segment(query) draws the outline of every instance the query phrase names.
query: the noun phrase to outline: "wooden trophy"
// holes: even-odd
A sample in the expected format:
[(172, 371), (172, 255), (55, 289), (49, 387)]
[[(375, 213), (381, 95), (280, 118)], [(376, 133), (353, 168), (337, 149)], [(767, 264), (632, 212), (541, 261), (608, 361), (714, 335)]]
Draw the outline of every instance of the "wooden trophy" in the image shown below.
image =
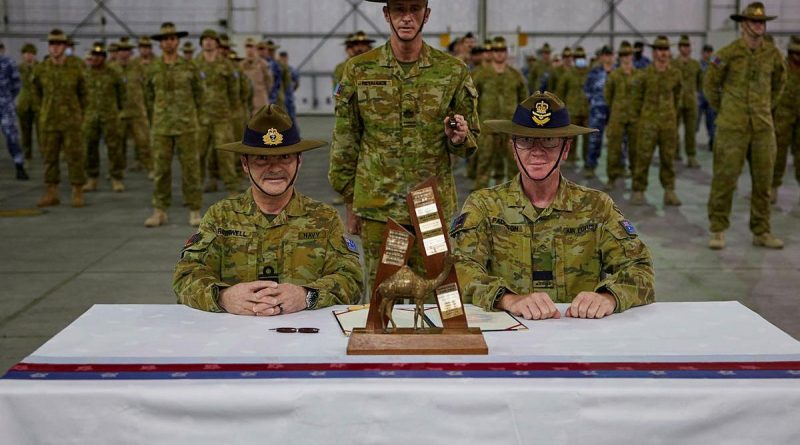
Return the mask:
[[(411, 191), (407, 198), (410, 213), (427, 276), (423, 278), (414, 273), (406, 264), (415, 237), (402, 226), (390, 219), (387, 225), (370, 302), (366, 328), (355, 328), (351, 334), (347, 349), (348, 355), (459, 355), (488, 354), (488, 349), (480, 329), (468, 327), (466, 315), (461, 298), (445, 225), (443, 220), (435, 178), (430, 178)], [(399, 328), (394, 325), (391, 314), (395, 301), (409, 299), (415, 301), (414, 328)], [(425, 327), (424, 298), (433, 291), (443, 327)]]

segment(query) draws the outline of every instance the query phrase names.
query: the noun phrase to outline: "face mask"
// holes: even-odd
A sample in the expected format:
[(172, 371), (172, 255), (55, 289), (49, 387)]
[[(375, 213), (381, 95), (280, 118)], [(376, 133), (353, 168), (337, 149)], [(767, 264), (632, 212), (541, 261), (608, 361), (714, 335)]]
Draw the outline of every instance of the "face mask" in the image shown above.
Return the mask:
[(587, 60), (584, 58), (579, 58), (575, 60), (575, 66), (578, 68), (583, 68), (587, 66)]
[(65, 54), (66, 56), (70, 56), (74, 53), (73, 52), (71, 48), (66, 48), (65, 50)]

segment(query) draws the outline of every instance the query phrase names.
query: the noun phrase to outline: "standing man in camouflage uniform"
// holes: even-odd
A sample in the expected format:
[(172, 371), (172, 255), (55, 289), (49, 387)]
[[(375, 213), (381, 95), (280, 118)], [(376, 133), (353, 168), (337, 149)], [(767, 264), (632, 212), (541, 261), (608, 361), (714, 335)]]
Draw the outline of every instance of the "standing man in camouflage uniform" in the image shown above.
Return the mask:
[(182, 170), (181, 175), (184, 204), (189, 207), (189, 224), (195, 226), (199, 225), (202, 202), (199, 155), (197, 140), (197, 111), (202, 101), (202, 89), (198, 72), (195, 66), (178, 55), (179, 39), (189, 34), (184, 31), (177, 31), (174, 23), (166, 22), (161, 25), (160, 33), (151, 37), (160, 43), (162, 55), (148, 67), (145, 93), (148, 98), (148, 102), (153, 104), (152, 145), (154, 160), (154, 190), (152, 202), (154, 209), (153, 214), (144, 221), (145, 227), (155, 227), (165, 224), (168, 220), (166, 210), (171, 204), (172, 175), (171, 170), (173, 154), (177, 154)]
[(118, 70), (110, 67), (106, 62), (106, 52), (102, 42), (95, 42), (92, 48), (90, 67), (86, 73), (86, 82), (88, 94), (82, 130), (85, 145), (87, 181), (82, 190), (88, 192), (97, 190), (97, 182), (100, 172), (100, 158), (99, 149), (101, 136), (104, 140), (107, 148), (110, 175), (113, 192), (121, 192), (125, 189), (122, 181), (125, 162), (121, 129), (120, 114), (124, 101), (124, 85)]
[(271, 89), (273, 81), (272, 72), (267, 63), (264, 59), (258, 56), (256, 48), (257, 43), (251, 38), (247, 38), (245, 42), (245, 59), (241, 62), (240, 67), (249, 80), (252, 86), (252, 104), (250, 108), (256, 111), (268, 103), (268, 93)]
[(73, 207), (82, 207), (84, 203), (82, 187), (86, 181), (84, 166), (84, 149), (81, 137), (81, 127), (87, 94), (83, 66), (82, 62), (69, 62), (65, 53), (68, 37), (59, 29), (53, 29), (48, 36), (48, 48), (49, 58), (35, 67), (33, 78), (34, 91), (41, 104), (38, 126), (41, 137), (40, 146), (44, 160), (45, 170), (44, 180), (47, 186), (46, 192), (36, 205), (40, 207), (58, 205), (60, 201), (58, 190), (60, 178), (59, 163), (62, 150), (67, 162), (72, 192), (71, 203)]
[[(527, 87), (524, 79), (519, 71), (507, 64), (508, 52), (505, 39), (501, 36), (493, 38), (492, 52), (494, 59), (491, 67), (480, 69), (473, 73), (473, 81), (478, 94), (478, 113), (481, 120), (495, 119), (513, 115), (516, 105), (527, 97)], [(495, 184), (500, 184), (508, 179), (513, 162), (506, 138), (502, 135), (489, 131), (482, 131), (478, 139), (478, 145), (479, 149), (473, 157), (477, 157), (476, 174), (473, 190), (488, 187), (490, 178), (495, 179)]]
[[(387, 44), (350, 60), (336, 93), (336, 116), (328, 177), (335, 191), (343, 195), (347, 206), (347, 226), (349, 234), (361, 234), (364, 248), (369, 280), (373, 277), (387, 219), (391, 218), (410, 227), (411, 222), (405, 200), (408, 190), (431, 176), (435, 177), (441, 197), (440, 209), (447, 220), (456, 212), (457, 200), (450, 153), (465, 157), (476, 151), (476, 136), (480, 133), (477, 112), (477, 93), (466, 65), (453, 57), (426, 44), (421, 33), (430, 13), (426, 0), (388, 0), (383, 8), (384, 18), (391, 28), (391, 35)], [(421, 258), (415, 248), (411, 261), (418, 272), (422, 270)], [(451, 118), (455, 120), (455, 129), (449, 125)]]
[(16, 177), (19, 180), (25, 180), (29, 179), (27, 173), (24, 168), (24, 155), (20, 146), (20, 142), (19, 131), (17, 127), (17, 119), (15, 101), (21, 90), (22, 82), (19, 71), (15, 62), (4, 54), (0, 54), (0, 128), (5, 137), (7, 148), (15, 165)]
[(786, 70), (781, 52), (772, 44), (765, 41), (766, 22), (777, 17), (766, 15), (764, 5), (759, 2), (749, 3), (742, 13), (730, 15), (732, 20), (740, 22), (742, 36), (716, 53), (704, 79), (703, 90), (711, 106), (718, 111), (713, 163), (713, 174), (708, 206), (711, 236), (709, 242), (710, 249), (721, 249), (725, 247), (724, 231), (728, 228), (734, 190), (746, 158), (750, 164), (752, 191), (750, 218), (750, 228), (755, 246), (779, 249), (783, 247), (783, 242), (771, 234), (770, 219), (770, 193), (776, 153), (775, 129), (773, 123), (772, 110), (777, 104), (786, 80)]
[(800, 183), (800, 37), (792, 36), (788, 49), (787, 66), (787, 82), (774, 113), (774, 118), (777, 153), (773, 178), (771, 196), (771, 202), (776, 203), (778, 190), (782, 183), (786, 168), (788, 154), (790, 146), (794, 161), (795, 177)]
[[(558, 89), (557, 96), (563, 98), (568, 107), (571, 111), (571, 119), (575, 124), (584, 126), (588, 124), (588, 99), (584, 91), (584, 85), (588, 76), (590, 69), (585, 51), (582, 47), (577, 47), (573, 53), (573, 57), (575, 65), (574, 68), (565, 71), (564, 75), (558, 79)], [(582, 134), (581, 154), (582, 160), (586, 163), (588, 159), (589, 134)], [(571, 167), (575, 165), (575, 159), (577, 155), (577, 139), (574, 152), (570, 151), (567, 165)]]
[(622, 41), (618, 51), (619, 66), (611, 72), (605, 85), (604, 91), (605, 101), (609, 105), (610, 115), (607, 127), (607, 143), (608, 147), (607, 164), (607, 171), (608, 181), (605, 188), (608, 192), (614, 190), (619, 179), (625, 177), (623, 154), (623, 141), (627, 141), (628, 167), (632, 173), (636, 162), (636, 125), (638, 114), (633, 108), (634, 84), (637, 72), (633, 66), (633, 52), (631, 44), (627, 41)]
[(565, 47), (561, 54), (561, 64), (554, 67), (546, 86), (546, 91), (554, 92), (559, 91), (559, 82), (564, 76), (566, 72), (574, 68), (573, 53), (571, 47)]
[(118, 54), (117, 67), (121, 75), (124, 88), (124, 101), (120, 115), (121, 121), (121, 140), (124, 158), (127, 159), (127, 140), (130, 135), (134, 141), (136, 163), (131, 167), (131, 171), (138, 171), (144, 168), (147, 172), (150, 179), (154, 177), (150, 143), (150, 127), (147, 117), (147, 110), (145, 96), (145, 68), (139, 63), (131, 60), (132, 51), (133, 47), (128, 37), (122, 37), (118, 45)]
[(255, 316), (270, 316), (357, 302), (363, 290), (363, 279), (355, 243), (345, 237), (342, 223), (335, 208), (301, 195), (293, 186), (303, 160), (300, 153), (325, 145), (325, 141), (303, 140), (287, 115), (274, 104), (259, 109), (249, 122), (241, 142), (228, 143), (216, 148), (239, 154), (242, 169), (250, 179), (251, 187), (241, 194), (218, 202), (209, 209), (203, 218), (198, 232), (189, 239), (183, 249), (174, 273), (173, 287), (179, 302), (201, 310)]
[(139, 55), (134, 60), (144, 66), (152, 64), (156, 59), (153, 53), (152, 48), (152, 41), (150, 37), (147, 36), (143, 36), (138, 39), (137, 44)]
[(682, 100), (682, 80), (680, 71), (670, 64), (670, 42), (666, 36), (657, 36), (652, 46), (654, 62), (639, 72), (634, 82), (633, 108), (638, 120), (636, 143), (636, 163), (634, 170), (632, 192), (630, 201), (632, 205), (646, 205), (644, 194), (647, 188), (649, 168), (657, 145), (659, 153), (659, 178), (664, 191), (663, 203), (669, 206), (678, 206), (682, 204), (675, 191), (675, 173), (673, 165), (677, 142), (677, 111)]
[(194, 54), (196, 50), (192, 42), (187, 40), (182, 46), (181, 49), (183, 56), (187, 61), (192, 62), (194, 58)]
[[(207, 29), (201, 34), (200, 43), (203, 52), (196, 58), (194, 63), (197, 68), (203, 90), (202, 100), (199, 110), (198, 146), (200, 151), (201, 178), (205, 178), (206, 169), (213, 170), (210, 166), (214, 164), (212, 157), (216, 157), (219, 174), (230, 197), (240, 192), (240, 176), (236, 170), (236, 156), (229, 152), (216, 153), (214, 148), (232, 139), (233, 131), (230, 118), (233, 106), (239, 99), (239, 80), (235, 73), (232, 65), (220, 52), (219, 37), (215, 30)], [(208, 171), (209, 182), (216, 182), (213, 171)], [(212, 189), (216, 189), (215, 183)]]
[[(698, 92), (699, 109), (698, 124), (695, 129), (699, 128), (699, 121), (701, 117), (703, 118), (709, 139), (708, 145), (708, 149), (712, 151), (713, 147), (716, 125), (715, 126), (716, 112), (709, 104), (701, 88)], [(705, 45), (704, 44), (700, 63), (701, 69), (701, 79), (704, 78), (710, 64), (714, 49), (712, 45)]]
[[(681, 35), (679, 42), (679, 57), (673, 60), (674, 66), (680, 70), (682, 75), (682, 98), (678, 114), (678, 128), (683, 122), (684, 128), (684, 148), (687, 153), (687, 168), (701, 168), (696, 158), (696, 129), (698, 117), (698, 91), (702, 89), (702, 70), (699, 62), (691, 58), (691, 43), (688, 35)], [(679, 146), (676, 151), (676, 160), (681, 159)]]
[(553, 69), (551, 60), (552, 50), (549, 43), (545, 42), (539, 50), (540, 59), (535, 62), (530, 68), (527, 79), (528, 87), (531, 92), (540, 91), (546, 91), (549, 84)]
[(599, 318), (637, 306), (652, 303), (655, 299), (654, 273), (650, 254), (633, 227), (605, 193), (574, 184), (560, 174), (560, 163), (565, 161), (574, 137), (595, 130), (570, 124), (570, 116), (564, 104), (550, 92), (534, 94), (519, 105), (512, 120), (491, 120), (483, 123), (498, 132), (510, 135), (519, 174), (511, 181), (498, 186), (473, 192), (468, 198), (459, 217), (454, 220), (451, 231), (462, 298), (488, 311), (504, 310), (527, 319), (561, 318), (554, 303), (571, 303), (563, 316), (579, 318)]
[(589, 126), (599, 131), (589, 134), (588, 156), (584, 171), (584, 178), (591, 179), (596, 177), (595, 171), (602, 150), (603, 136), (609, 117), (609, 107), (604, 95), (605, 86), (609, 75), (614, 68), (613, 53), (611, 48), (605, 45), (599, 50), (598, 63), (588, 74), (584, 87), (584, 92), (589, 100)]
[[(17, 106), (16, 111), (20, 123), (21, 141), (25, 160), (32, 160), (32, 154), (34, 127), (38, 131), (37, 119), (38, 115), (39, 104), (33, 90), (33, 77), (34, 69), (39, 62), (36, 59), (37, 50), (35, 45), (29, 43), (25, 43), (22, 48), (22, 62), (19, 66), (19, 71), (22, 82), (22, 87), (17, 100)], [(39, 138), (37, 134), (37, 142), (39, 142)]]

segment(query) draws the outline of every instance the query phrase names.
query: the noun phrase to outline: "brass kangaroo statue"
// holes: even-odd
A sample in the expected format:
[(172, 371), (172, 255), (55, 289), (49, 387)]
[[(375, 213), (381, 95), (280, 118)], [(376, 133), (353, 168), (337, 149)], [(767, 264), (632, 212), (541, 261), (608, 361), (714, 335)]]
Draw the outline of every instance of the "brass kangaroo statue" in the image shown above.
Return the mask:
[(424, 308), (424, 300), (426, 295), (441, 285), (448, 276), (453, 265), (453, 261), (450, 255), (446, 253), (443, 269), (439, 275), (431, 280), (422, 278), (405, 265), (378, 286), (377, 291), (380, 300), (379, 313), (383, 315), (381, 319), (384, 333), (389, 333), (388, 326), (390, 322), (393, 330), (397, 327), (392, 317), (393, 307), (397, 300), (413, 299), (415, 304), (414, 317), (414, 329), (417, 329), (417, 320), (420, 319), (419, 328), (425, 328)]

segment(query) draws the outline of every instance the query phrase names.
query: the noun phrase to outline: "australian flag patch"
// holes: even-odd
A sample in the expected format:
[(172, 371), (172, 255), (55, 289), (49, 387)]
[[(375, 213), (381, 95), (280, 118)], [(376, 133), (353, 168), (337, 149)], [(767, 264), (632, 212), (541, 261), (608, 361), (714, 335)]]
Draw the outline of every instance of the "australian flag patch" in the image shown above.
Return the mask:
[(632, 224), (629, 220), (623, 220), (619, 222), (621, 223), (620, 224), (628, 235), (633, 235), (637, 234), (636, 230)]

